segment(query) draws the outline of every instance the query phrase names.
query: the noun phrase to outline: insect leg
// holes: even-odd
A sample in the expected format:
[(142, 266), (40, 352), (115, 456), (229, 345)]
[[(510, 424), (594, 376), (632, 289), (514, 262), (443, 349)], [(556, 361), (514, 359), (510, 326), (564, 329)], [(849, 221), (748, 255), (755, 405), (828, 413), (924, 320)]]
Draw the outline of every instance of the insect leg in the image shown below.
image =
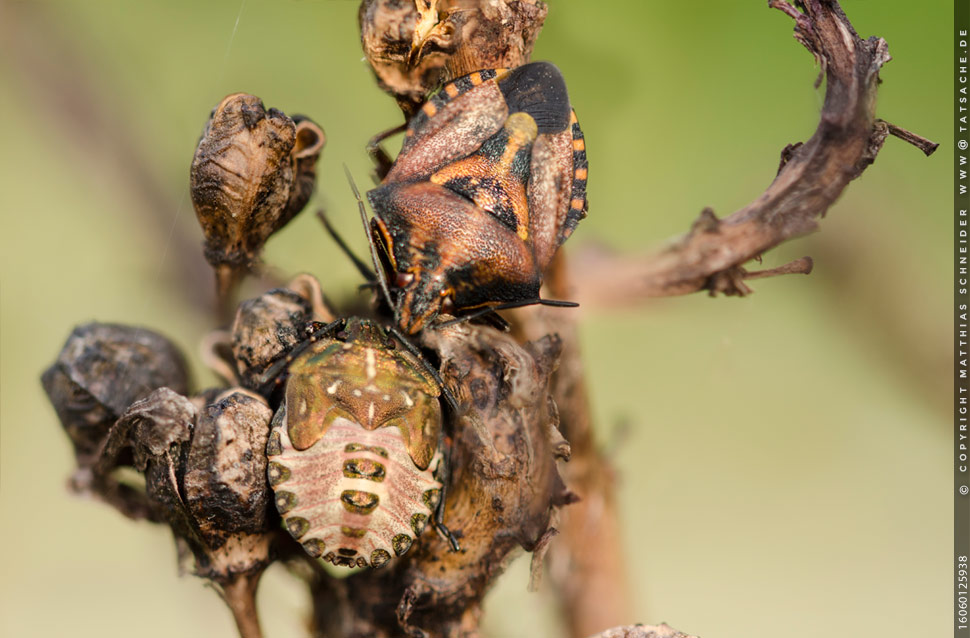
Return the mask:
[(374, 271), (354, 254), (336, 230), (330, 223), (323, 209), (317, 210), (317, 216), (323, 224), (328, 233), (342, 251), (352, 262), (358, 270), (361, 275), (369, 282), (375, 282), (377, 277)]
[(436, 531), (442, 538), (448, 542), (453, 552), (460, 552), (461, 548), (457, 538), (445, 524), (443, 518), (444, 511), (447, 494), (447, 486), (450, 476), (451, 451), (450, 446), (446, 445), (444, 434), (442, 433), (442, 440), (439, 445), (445, 454), (444, 462), (440, 463), (438, 470), (439, 474), (438, 479), (442, 485), (441, 490), (441, 495), (432, 518), (432, 522)]
[(455, 416), (459, 413), (459, 406), (457, 400), (451, 392), (445, 385), (439, 371), (435, 369), (417, 347), (395, 326), (388, 326), (388, 331), (413, 355), (420, 361), (425, 369), (432, 377), (441, 390), (442, 395)]
[(262, 396), (269, 396), (273, 392), (286, 369), (293, 360), (313, 343), (323, 337), (332, 334), (345, 326), (346, 319), (340, 318), (328, 324), (320, 324), (316, 322), (307, 338), (295, 346), (265, 371), (260, 377), (260, 381), (257, 390)]
[(383, 180), (394, 163), (381, 145), (381, 142), (389, 137), (402, 132), (407, 129), (407, 124), (405, 123), (377, 134), (368, 141), (366, 148), (367, 153), (375, 164), (375, 172), (378, 183)]

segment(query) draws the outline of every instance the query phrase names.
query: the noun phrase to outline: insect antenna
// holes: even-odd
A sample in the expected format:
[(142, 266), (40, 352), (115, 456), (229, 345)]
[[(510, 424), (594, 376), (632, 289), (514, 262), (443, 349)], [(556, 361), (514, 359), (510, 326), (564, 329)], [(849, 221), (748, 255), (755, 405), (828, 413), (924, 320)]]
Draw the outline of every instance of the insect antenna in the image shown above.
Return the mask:
[(375, 242), (371, 233), (364, 204), (348, 167), (344, 164), (344, 170), (354, 195), (357, 201), (360, 214), (367, 238), (375, 274), (388, 307), (392, 310), (394, 317), (395, 324), (399, 323), (399, 313), (397, 308), (392, 301), (385, 273), (380, 263)]
[(457, 400), (445, 384), (440, 374), (430, 363), (422, 352), (395, 326), (388, 326), (387, 329), (407, 350), (419, 360), (424, 368), (432, 377), (441, 390), (443, 396), (454, 414), (458, 414), (459, 407)]
[(260, 383), (258, 387), (259, 394), (266, 396), (272, 394), (286, 368), (301, 354), (320, 338), (327, 336), (343, 328), (347, 319), (341, 318), (327, 324), (323, 324), (319, 322), (312, 322), (308, 328), (307, 338), (297, 344), (288, 352), (269, 367), (260, 377)]
[(511, 331), (511, 324), (496, 312), (492, 311), (493, 312), (485, 313), (481, 318), (482, 322), (490, 325), (497, 330), (501, 332), (507, 333)]
[(325, 229), (341, 250), (352, 262), (362, 276), (369, 282), (376, 282), (376, 274), (371, 268), (354, 254), (338, 232), (331, 224), (322, 208), (316, 212), (318, 219), (324, 224)]
[(497, 311), (533, 305), (541, 305), (555, 307), (578, 307), (579, 303), (561, 300), (541, 299), (532, 299), (530, 300), (508, 302), (479, 309), (457, 318), (436, 324), (433, 328), (437, 329), (459, 324), (484, 316)]

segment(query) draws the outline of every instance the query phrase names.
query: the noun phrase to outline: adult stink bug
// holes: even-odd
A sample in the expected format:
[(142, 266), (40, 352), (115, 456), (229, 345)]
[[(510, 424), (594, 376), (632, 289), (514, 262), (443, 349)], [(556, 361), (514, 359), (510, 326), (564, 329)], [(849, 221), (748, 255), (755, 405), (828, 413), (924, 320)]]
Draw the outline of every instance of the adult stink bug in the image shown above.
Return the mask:
[(401, 326), (409, 335), (417, 332), (439, 312), (538, 303), (543, 271), (586, 213), (587, 162), (583, 135), (570, 105), (562, 73), (551, 63), (531, 63), (513, 70), (495, 69), (478, 71), (446, 84), (408, 123), (402, 150), (379, 186), (366, 194), (375, 212), (370, 232), (398, 293), (393, 305)]
[(442, 485), (437, 476), (443, 459), (439, 446), (442, 431), (441, 388), (422, 362), (404, 348), (398, 348), (379, 326), (365, 319), (349, 319), (335, 336), (318, 339), (289, 365), (283, 403), (274, 418), (267, 448), (269, 481), (275, 492), (275, 501), (287, 528), (311, 555), (345, 567), (380, 567), (396, 556), (404, 554), (435, 514), (442, 495)]

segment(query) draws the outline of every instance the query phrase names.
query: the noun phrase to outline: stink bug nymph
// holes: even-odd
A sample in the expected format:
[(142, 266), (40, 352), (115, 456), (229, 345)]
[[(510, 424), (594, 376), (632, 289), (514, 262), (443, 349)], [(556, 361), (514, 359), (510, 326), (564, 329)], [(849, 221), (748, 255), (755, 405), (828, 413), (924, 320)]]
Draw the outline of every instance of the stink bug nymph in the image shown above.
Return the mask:
[(402, 556), (433, 518), (442, 495), (440, 442), (442, 429), (441, 388), (418, 358), (394, 343), (378, 325), (363, 319), (349, 319), (335, 336), (318, 339), (290, 364), (282, 403), (274, 418), (267, 447), (269, 480), (275, 492), (275, 502), (287, 529), (312, 556), (347, 567), (380, 567), (396, 556)]
[(408, 123), (401, 152), (379, 186), (366, 194), (375, 214), (370, 230), (397, 296), (393, 302), (399, 323), (407, 334), (418, 333), (437, 313), (545, 302), (538, 297), (543, 275), (555, 252), (586, 214), (587, 164), (584, 137), (571, 107), (562, 75), (553, 64), (531, 63), (513, 70), (495, 69), (478, 71), (448, 83)]

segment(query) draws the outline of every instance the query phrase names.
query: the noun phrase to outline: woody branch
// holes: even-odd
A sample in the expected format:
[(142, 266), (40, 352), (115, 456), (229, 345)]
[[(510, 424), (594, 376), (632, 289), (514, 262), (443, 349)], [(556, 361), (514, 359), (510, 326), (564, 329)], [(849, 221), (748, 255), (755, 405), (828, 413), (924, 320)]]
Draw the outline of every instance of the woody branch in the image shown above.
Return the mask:
[(860, 39), (837, 2), (830, 0), (808, 0), (797, 3), (804, 12), (784, 0), (771, 0), (768, 5), (795, 19), (795, 37), (815, 57), (826, 80), (826, 94), (817, 129), (809, 141), (784, 147), (778, 173), (769, 187), (750, 204), (721, 220), (709, 208), (703, 211), (687, 234), (668, 243), (666, 247), (652, 254), (621, 257), (584, 252), (573, 261), (581, 265), (573, 282), (577, 295), (584, 303), (613, 305), (639, 299), (687, 294), (703, 290), (730, 295), (743, 295), (751, 292), (743, 280), (779, 274), (810, 273), (813, 261), (806, 257), (776, 269), (749, 272), (741, 266), (785, 241), (817, 230), (818, 222), (848, 184), (872, 164), (889, 134), (909, 142), (929, 156), (938, 144), (875, 117), (879, 70), (890, 58), (887, 43), (881, 38)]

